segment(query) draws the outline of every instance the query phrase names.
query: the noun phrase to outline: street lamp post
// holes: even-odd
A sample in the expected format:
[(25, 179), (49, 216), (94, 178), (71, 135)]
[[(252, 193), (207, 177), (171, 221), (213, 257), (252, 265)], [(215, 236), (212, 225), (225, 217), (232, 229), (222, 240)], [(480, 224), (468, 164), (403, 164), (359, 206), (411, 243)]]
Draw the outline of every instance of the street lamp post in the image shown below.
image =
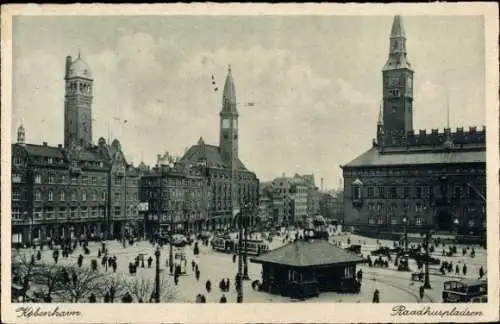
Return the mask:
[(247, 256), (248, 252), (248, 235), (249, 219), (249, 215), (250, 209), (248, 205), (245, 205), (245, 209), (242, 212), (243, 219), (244, 237), (244, 242), (243, 258), (244, 262), (243, 269), (243, 280), (248, 280), (250, 279), (248, 273), (248, 260)]
[(244, 249), (243, 248), (243, 228), (244, 224), (243, 215), (248, 205), (245, 203), (240, 210), (238, 217), (239, 232), (238, 241), (238, 264), (237, 283), (238, 287), (237, 292), (237, 303), (243, 303), (243, 282), (242, 284), (243, 275), (242, 271), (243, 265), (243, 257), (242, 253)]
[[(454, 219), (455, 231), (455, 236), (459, 235), (458, 234), (459, 226), (459, 219), (457, 218)], [(456, 237), (455, 238), (456, 240)]]
[(155, 278), (155, 291), (156, 303), (159, 303), (160, 301), (160, 248), (158, 244), (156, 251), (155, 252), (156, 261)]
[(426, 257), (425, 262), (425, 270), (424, 289), (432, 289), (431, 284), (430, 286), (429, 267), (429, 261), (430, 257), (429, 252), (429, 245), (431, 238), (431, 231), (429, 228), (426, 233), (425, 240), (425, 253)]
[(404, 242), (404, 252), (405, 266), (405, 270), (407, 270), (409, 269), (408, 258), (408, 238), (407, 223), (408, 221), (405, 215), (402, 220), (402, 221), (404, 225), (404, 238), (403, 236)]

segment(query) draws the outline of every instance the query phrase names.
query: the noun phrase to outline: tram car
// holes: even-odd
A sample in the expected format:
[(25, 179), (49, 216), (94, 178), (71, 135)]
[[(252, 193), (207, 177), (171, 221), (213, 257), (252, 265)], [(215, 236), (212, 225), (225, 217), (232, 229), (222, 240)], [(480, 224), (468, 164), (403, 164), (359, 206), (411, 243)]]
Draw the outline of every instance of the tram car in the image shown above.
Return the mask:
[(464, 279), (462, 280), (452, 280), (444, 282), (442, 296), (443, 303), (454, 303), (487, 302), (487, 280), (476, 280)]
[[(247, 255), (251, 255), (256, 256), (266, 252), (269, 251), (269, 245), (265, 242), (262, 240), (250, 240), (250, 239), (246, 241), (248, 245), (247, 244), (246, 251)], [(235, 245), (235, 249), (237, 252), (238, 248), (238, 243), (236, 243)], [(245, 248), (245, 242), (244, 240), (242, 246), (244, 250)]]
[(228, 253), (234, 252), (235, 244), (234, 240), (227, 236), (218, 236), (214, 238), (213, 238), (211, 242), (213, 251), (216, 251)]

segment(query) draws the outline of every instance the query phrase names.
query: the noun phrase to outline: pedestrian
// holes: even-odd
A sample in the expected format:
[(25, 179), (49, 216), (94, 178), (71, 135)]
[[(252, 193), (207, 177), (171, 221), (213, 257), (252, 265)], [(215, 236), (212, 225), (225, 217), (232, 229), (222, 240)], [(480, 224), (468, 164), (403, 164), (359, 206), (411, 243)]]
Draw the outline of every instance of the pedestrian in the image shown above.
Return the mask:
[(467, 272), (467, 268), (465, 264), (464, 263), (463, 267), (462, 271), (463, 269), (463, 275), (466, 276)]
[(147, 261), (148, 263), (148, 268), (151, 268), (152, 262), (153, 260), (151, 256), (150, 256)]
[(209, 294), (211, 290), (211, 282), (212, 281), (208, 280), (206, 282), (206, 289)]
[(89, 297), (89, 303), (96, 303), (96, 297), (93, 292)]
[(141, 268), (145, 268), (145, 265), (143, 257), (141, 260)]
[(113, 272), (116, 272), (117, 267), (117, 263), (114, 259), (112, 263)]
[(422, 301), (424, 297), (425, 291), (425, 290), (424, 286), (420, 286), (419, 288), (419, 292), (420, 300)]
[(230, 288), (230, 282), (229, 278), (226, 278), (225, 285), (227, 293), (228, 292)]
[(458, 264), (457, 264), (455, 269), (455, 273), (458, 275), (460, 272), (460, 270)]
[(77, 264), (79, 268), (81, 268), (83, 263), (83, 256), (84, 255), (80, 254), (77, 260)]
[(41, 250), (37, 251), (37, 255), (36, 258), (37, 260), (41, 260), (41, 251), (39, 251)]
[(114, 302), (115, 294), (115, 289), (112, 285), (109, 290), (110, 301), (113, 302)]
[(235, 254), (233, 254), (233, 260), (232, 258), (234, 264), (236, 261), (237, 255)]
[(360, 283), (362, 280), (362, 276), (363, 274), (361, 268), (357, 273), (357, 278)]
[(176, 274), (174, 276), (174, 281), (175, 285), (178, 285), (179, 280), (179, 276), (180, 275)]
[(377, 288), (374, 292), (374, 293), (372, 301), (374, 303), (378, 303), (380, 302), (379, 295), (379, 291)]
[(199, 302), (203, 303), (206, 303), (206, 297), (203, 295), (201, 295), (201, 301)]
[(225, 295), (223, 294), (220, 300), (220, 303), (227, 303), (227, 299)]
[(484, 270), (482, 265), (479, 270), (479, 279), (483, 279), (482, 278), (484, 275)]
[(197, 268), (195, 274), (197, 281), (199, 281), (200, 275), (200, 270), (198, 269)]
[(98, 267), (97, 260), (93, 259), (91, 262), (91, 268), (93, 272), (97, 271), (97, 265)]
[(98, 258), (100, 258), (102, 256), (101, 251), (101, 249), (98, 249)]
[(109, 294), (109, 292), (105, 292), (107, 293), (104, 295), (104, 303), (109, 303), (110, 299)]
[(196, 263), (193, 259), (191, 263), (192, 267), (192, 271), (195, 271), (195, 267)]

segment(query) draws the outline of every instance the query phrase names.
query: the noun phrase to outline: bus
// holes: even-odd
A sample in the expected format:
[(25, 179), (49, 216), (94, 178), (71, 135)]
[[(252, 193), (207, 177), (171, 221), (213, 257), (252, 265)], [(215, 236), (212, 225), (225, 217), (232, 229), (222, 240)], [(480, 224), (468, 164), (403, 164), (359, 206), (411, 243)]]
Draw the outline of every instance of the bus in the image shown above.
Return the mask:
[(444, 282), (444, 285), (442, 295), (443, 303), (460, 303), (479, 302), (483, 302), (488, 299), (482, 297), (487, 296), (487, 280), (476, 280), (464, 279), (462, 280), (452, 280)]

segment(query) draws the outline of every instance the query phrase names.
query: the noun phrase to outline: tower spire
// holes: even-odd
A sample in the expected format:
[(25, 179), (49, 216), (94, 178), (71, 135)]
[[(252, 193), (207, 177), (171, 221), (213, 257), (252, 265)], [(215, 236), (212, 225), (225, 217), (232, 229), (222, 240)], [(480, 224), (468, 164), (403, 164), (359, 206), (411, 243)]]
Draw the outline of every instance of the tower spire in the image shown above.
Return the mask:
[(399, 15), (395, 15), (393, 21), (390, 37), (390, 48), (388, 61), (384, 67), (384, 70), (397, 69), (406, 68), (411, 70), (411, 66), (407, 59), (406, 40), (406, 36), (403, 23), (403, 18)]
[(236, 98), (234, 80), (232, 74), (232, 72), (231, 65), (229, 65), (224, 87), (223, 92), (223, 111), (227, 111), (236, 112)]
[(383, 105), (381, 101), (380, 103), (379, 112), (377, 125), (382, 126), (383, 124)]

